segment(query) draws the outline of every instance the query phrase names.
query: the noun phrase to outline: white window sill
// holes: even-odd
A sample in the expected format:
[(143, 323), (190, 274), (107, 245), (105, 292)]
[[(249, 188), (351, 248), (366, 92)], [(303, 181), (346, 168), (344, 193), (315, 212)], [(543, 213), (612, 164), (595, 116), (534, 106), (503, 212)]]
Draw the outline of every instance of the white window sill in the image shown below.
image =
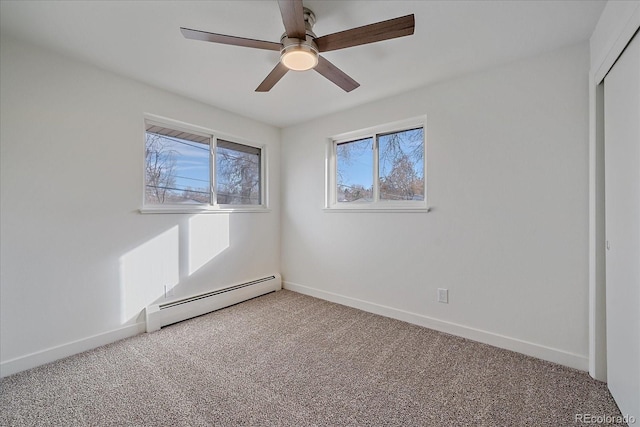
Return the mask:
[(138, 210), (142, 214), (214, 214), (221, 213), (219, 214), (238, 213), (264, 213), (271, 212), (271, 209), (263, 206), (240, 206), (231, 208), (223, 207), (194, 207), (172, 206), (168, 206), (166, 207), (145, 207)]
[(370, 207), (358, 206), (351, 206), (347, 207), (339, 206), (324, 208), (324, 212), (331, 213), (346, 213), (344, 212), (354, 213), (427, 213), (431, 212), (432, 208), (430, 207), (395, 207), (387, 206), (389, 207), (375, 206)]

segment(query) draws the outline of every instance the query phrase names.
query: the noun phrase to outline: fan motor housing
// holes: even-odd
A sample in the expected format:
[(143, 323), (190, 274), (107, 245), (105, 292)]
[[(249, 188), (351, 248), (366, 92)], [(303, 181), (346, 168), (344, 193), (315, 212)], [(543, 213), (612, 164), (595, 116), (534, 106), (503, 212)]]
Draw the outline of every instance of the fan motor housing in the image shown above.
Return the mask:
[[(296, 71), (304, 71), (313, 68), (317, 65), (319, 50), (314, 40), (318, 36), (311, 30), (316, 21), (315, 14), (309, 9), (304, 7), (305, 34), (305, 39), (289, 38), (285, 32), (280, 39), (282, 45), (281, 52), (281, 62), (290, 69)], [(295, 65), (290, 65), (295, 62)]]
[[(313, 37), (307, 34), (305, 39), (290, 38), (284, 35), (281, 40), (282, 45), (281, 54), (281, 62), (290, 69), (296, 71), (304, 71), (315, 67), (318, 62), (318, 49)], [(292, 60), (293, 55), (298, 58)], [(291, 65), (293, 63), (296, 65)]]

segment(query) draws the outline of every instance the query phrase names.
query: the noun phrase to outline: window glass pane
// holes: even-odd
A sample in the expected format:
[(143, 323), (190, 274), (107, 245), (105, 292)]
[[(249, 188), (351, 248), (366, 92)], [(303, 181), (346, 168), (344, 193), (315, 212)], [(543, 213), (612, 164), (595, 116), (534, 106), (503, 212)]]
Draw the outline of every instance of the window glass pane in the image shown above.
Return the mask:
[(418, 201), (424, 200), (424, 141), (423, 128), (417, 128), (378, 136), (379, 150), (379, 188), (381, 201), (413, 200)]
[(216, 185), (217, 203), (228, 205), (261, 205), (261, 197), (260, 181), (261, 149), (247, 146), (227, 141), (219, 140), (216, 149)]
[(337, 144), (336, 150), (337, 158), (337, 202), (371, 202), (373, 198), (373, 138), (366, 138), (360, 140)]
[(210, 148), (208, 143), (194, 142), (195, 138), (205, 139), (194, 135), (192, 139), (183, 133), (183, 138), (146, 131), (145, 150), (146, 165), (145, 176), (145, 204), (209, 204), (211, 200), (210, 193)]

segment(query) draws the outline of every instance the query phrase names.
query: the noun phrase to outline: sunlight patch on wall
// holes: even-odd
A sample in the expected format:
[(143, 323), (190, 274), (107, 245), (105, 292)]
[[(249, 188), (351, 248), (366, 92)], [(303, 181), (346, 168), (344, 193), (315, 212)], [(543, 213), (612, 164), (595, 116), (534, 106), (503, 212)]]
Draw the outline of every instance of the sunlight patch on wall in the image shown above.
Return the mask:
[(227, 248), (229, 247), (229, 214), (217, 214), (215, 215), (197, 215), (189, 218), (188, 225), (188, 274), (191, 275), (201, 268)]
[(135, 317), (148, 305), (164, 295), (166, 286), (168, 290), (179, 283), (179, 226), (175, 226), (134, 249), (120, 257), (121, 320), (123, 324)]

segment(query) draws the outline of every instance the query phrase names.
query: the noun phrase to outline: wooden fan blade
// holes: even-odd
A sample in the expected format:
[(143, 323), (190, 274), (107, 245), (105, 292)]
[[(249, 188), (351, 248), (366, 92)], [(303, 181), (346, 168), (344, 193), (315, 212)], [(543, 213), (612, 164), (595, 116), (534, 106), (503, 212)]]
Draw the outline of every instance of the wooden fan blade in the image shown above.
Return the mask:
[(414, 34), (415, 22), (414, 14), (409, 15), (384, 21), (323, 36), (314, 40), (320, 52), (330, 51), (397, 38)]
[(263, 81), (255, 90), (257, 92), (267, 92), (287, 73), (289, 69), (280, 62), (275, 66), (275, 67)]
[(330, 62), (321, 56), (318, 56), (318, 63), (315, 69), (316, 71), (334, 83), (347, 92), (349, 92), (360, 86), (360, 84), (354, 80)]
[(212, 33), (191, 29), (181, 27), (180, 29), (185, 38), (224, 44), (269, 50), (279, 51), (283, 47), (280, 43), (258, 40), (232, 36)]
[(280, 0), (278, 1), (286, 33), (289, 38), (296, 38), (304, 40), (306, 37), (306, 29), (304, 17), (304, 12), (302, 0)]

